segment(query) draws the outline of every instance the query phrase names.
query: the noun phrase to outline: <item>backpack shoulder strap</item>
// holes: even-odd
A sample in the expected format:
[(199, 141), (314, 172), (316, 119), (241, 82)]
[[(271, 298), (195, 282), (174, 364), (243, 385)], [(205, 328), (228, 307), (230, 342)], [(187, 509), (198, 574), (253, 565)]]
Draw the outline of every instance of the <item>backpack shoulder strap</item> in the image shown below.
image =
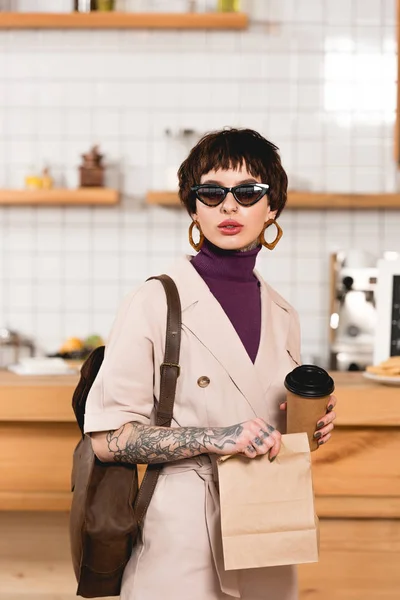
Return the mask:
[(149, 278), (152, 279), (158, 279), (163, 285), (166, 295), (168, 308), (167, 312), (166, 333), (164, 361), (161, 365), (161, 374), (159, 403), (156, 418), (156, 425), (169, 427), (172, 420), (177, 380), (180, 373), (179, 359), (181, 338), (181, 306), (179, 294), (174, 281), (167, 275)]
[[(164, 361), (161, 365), (160, 396), (156, 416), (156, 425), (167, 427), (171, 425), (177, 380), (180, 373), (179, 359), (181, 338), (181, 306), (179, 294), (175, 283), (167, 274), (149, 278), (156, 279), (162, 283), (167, 297), (167, 316)], [(158, 478), (163, 466), (162, 464), (152, 464), (147, 467), (134, 507), (135, 516), (139, 525), (142, 523), (153, 494)]]

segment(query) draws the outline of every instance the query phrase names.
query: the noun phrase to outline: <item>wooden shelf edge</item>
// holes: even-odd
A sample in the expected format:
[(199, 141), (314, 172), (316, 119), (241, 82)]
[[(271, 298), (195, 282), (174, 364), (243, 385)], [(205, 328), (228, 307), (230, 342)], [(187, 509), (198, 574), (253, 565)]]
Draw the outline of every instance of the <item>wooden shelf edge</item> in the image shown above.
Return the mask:
[(400, 208), (400, 194), (391, 193), (373, 194), (340, 194), (328, 193), (306, 192), (298, 192), (294, 191), (288, 193), (288, 201), (287, 208), (312, 209), (316, 208), (335, 209), (345, 209), (360, 208), (365, 209), (394, 208)]
[[(392, 194), (388, 193), (380, 194), (335, 194), (311, 192), (298, 192), (294, 191), (288, 193), (288, 200), (285, 210), (296, 209), (305, 209), (310, 210), (329, 209), (333, 210), (340, 209), (377, 209), (381, 208), (392, 209), (400, 209), (400, 194)], [(151, 205), (170, 206), (180, 207), (180, 202), (177, 193), (172, 191), (148, 191), (146, 198), (146, 202)]]
[(173, 206), (177, 207), (182, 205), (181, 204), (177, 193), (172, 191), (149, 191), (146, 196), (146, 203), (152, 205)]
[(107, 188), (59, 189), (55, 188), (50, 190), (0, 190), (0, 205), (20, 206), (25, 205), (45, 205), (49, 206), (60, 205), (114, 205), (118, 203), (119, 199), (119, 194), (118, 190)]
[(248, 27), (248, 16), (243, 13), (129, 13), (107, 12), (95, 12), (87, 14), (79, 13), (7, 13), (0, 13), (0, 29), (195, 29), (233, 29), (240, 30)]

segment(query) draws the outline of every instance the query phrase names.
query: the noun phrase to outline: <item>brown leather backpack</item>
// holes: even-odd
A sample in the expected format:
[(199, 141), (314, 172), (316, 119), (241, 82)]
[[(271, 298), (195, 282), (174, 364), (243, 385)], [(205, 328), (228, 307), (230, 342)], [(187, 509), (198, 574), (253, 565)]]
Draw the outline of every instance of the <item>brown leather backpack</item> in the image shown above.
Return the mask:
[[(162, 465), (149, 465), (139, 490), (137, 465), (100, 462), (93, 453), (90, 437), (83, 434), (86, 399), (104, 358), (104, 346), (94, 350), (82, 366), (80, 380), (74, 392), (72, 403), (76, 418), (82, 434), (82, 438), (75, 449), (73, 457), (72, 482), (73, 497), (70, 518), (70, 537), (73, 565), (78, 585), (77, 594), (86, 598), (116, 596), (120, 594), (122, 575), (138, 537), (140, 529), (156, 485)], [(160, 395), (155, 424), (167, 427), (171, 424), (177, 379), (179, 375), (179, 361), (181, 330), (181, 305), (178, 291), (172, 279), (165, 275), (149, 279), (159, 279), (164, 287), (168, 305), (164, 362), (161, 367)]]

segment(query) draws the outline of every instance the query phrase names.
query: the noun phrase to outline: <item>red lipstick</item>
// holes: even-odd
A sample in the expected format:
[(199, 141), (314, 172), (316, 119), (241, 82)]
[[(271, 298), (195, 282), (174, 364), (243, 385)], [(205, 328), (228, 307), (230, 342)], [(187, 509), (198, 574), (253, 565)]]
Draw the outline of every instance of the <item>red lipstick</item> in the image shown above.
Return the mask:
[(218, 226), (219, 229), (223, 235), (236, 235), (240, 233), (243, 228), (243, 225), (234, 220), (229, 219), (220, 223)]

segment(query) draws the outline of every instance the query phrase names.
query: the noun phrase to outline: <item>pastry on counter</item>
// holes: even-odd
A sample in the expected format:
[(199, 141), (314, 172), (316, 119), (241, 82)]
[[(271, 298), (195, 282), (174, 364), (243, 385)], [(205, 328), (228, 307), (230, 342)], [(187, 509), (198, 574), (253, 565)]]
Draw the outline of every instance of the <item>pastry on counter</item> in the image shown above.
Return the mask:
[(400, 356), (394, 356), (376, 365), (367, 366), (366, 369), (367, 372), (382, 376), (390, 377), (394, 377), (398, 376), (400, 379)]

